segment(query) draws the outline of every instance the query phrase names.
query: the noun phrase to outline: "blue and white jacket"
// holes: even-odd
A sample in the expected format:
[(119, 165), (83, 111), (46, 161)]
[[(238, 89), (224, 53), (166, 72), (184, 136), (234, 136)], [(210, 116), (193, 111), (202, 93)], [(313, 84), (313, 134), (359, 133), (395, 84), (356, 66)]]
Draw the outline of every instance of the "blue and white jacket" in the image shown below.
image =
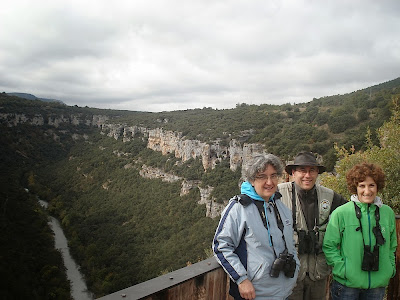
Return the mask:
[[(221, 219), (217, 228), (213, 242), (213, 249), (214, 255), (217, 260), (231, 278), (231, 285), (230, 294), (237, 299), (241, 299), (236, 286), (246, 279), (251, 281), (255, 289), (257, 299), (286, 299), (291, 293), (296, 281), (300, 264), (297, 255), (293, 238), (292, 212), (278, 199), (282, 196), (277, 192), (267, 202), (257, 194), (249, 182), (243, 182), (241, 189), (241, 193), (250, 197), (235, 196), (231, 199), (221, 215)], [(276, 218), (272, 203), (276, 204), (284, 226), (283, 232), (289, 253), (293, 254), (297, 265), (294, 278), (287, 278), (281, 270), (278, 278), (270, 277), (270, 271), (271, 267), (276, 258), (275, 252), (277, 256), (285, 250), (285, 242), (282, 237), (282, 232), (278, 227)], [(263, 201), (264, 210), (266, 218), (266, 227), (264, 224), (255, 201)]]

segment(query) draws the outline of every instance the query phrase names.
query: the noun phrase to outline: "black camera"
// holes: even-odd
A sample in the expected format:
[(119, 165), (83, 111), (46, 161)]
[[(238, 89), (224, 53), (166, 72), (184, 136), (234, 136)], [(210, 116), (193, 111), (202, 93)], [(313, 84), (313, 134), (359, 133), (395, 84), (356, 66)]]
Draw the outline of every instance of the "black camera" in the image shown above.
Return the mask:
[(270, 274), (270, 276), (275, 278), (279, 277), (280, 270), (281, 271), (283, 271), (286, 277), (293, 278), (295, 273), (296, 267), (296, 262), (294, 258), (293, 254), (288, 254), (286, 249), (284, 252), (280, 254), (278, 258), (274, 261), (271, 267)]
[(371, 252), (371, 247), (368, 245), (364, 245), (364, 255), (362, 263), (362, 270), (365, 271), (378, 271), (379, 269), (379, 247), (377, 246), (374, 247), (373, 252)]
[(304, 230), (299, 230), (298, 233), (298, 254), (310, 254), (319, 253), (317, 245), (318, 239), (318, 235), (315, 231), (311, 231), (307, 232)]

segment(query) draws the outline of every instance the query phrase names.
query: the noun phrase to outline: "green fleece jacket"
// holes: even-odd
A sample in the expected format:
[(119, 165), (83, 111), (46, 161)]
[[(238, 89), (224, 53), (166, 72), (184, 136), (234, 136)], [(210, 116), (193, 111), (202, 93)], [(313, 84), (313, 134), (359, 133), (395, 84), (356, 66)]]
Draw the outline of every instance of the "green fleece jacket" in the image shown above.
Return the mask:
[[(357, 196), (353, 195), (351, 199), (352, 201), (337, 208), (332, 214), (327, 227), (323, 243), (323, 249), (328, 265), (334, 266), (332, 272), (334, 280), (348, 287), (366, 289), (387, 286), (390, 278), (394, 276), (396, 271), (395, 262), (395, 254), (397, 242), (394, 211), (388, 206), (383, 205), (380, 198), (376, 197), (374, 204), (368, 204), (359, 202)], [(380, 224), (385, 243), (379, 247), (379, 271), (363, 271), (361, 268), (364, 248), (362, 234), (366, 245), (375, 246), (376, 242), (375, 237), (372, 230), (376, 223), (375, 216), (375, 210), (378, 205), (380, 208)], [(354, 204), (353, 201), (360, 207), (362, 215), (361, 220), (363, 234), (357, 229), (361, 226), (356, 216)]]

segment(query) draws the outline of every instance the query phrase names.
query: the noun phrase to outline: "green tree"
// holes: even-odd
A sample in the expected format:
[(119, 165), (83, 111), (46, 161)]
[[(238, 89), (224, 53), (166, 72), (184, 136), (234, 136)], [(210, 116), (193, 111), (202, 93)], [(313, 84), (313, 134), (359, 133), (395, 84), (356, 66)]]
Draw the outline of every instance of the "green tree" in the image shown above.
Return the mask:
[(333, 113), (328, 121), (328, 123), (330, 130), (334, 133), (340, 133), (345, 131), (346, 129), (354, 127), (357, 123), (357, 121), (355, 117), (351, 114), (347, 112), (344, 108), (340, 108), (342, 109), (339, 109)]
[(396, 213), (400, 213), (400, 187), (398, 183), (400, 180), (400, 153), (398, 150), (400, 147), (400, 111), (399, 94), (393, 98), (392, 117), (377, 130), (380, 145), (374, 145), (370, 137), (371, 133), (368, 131), (366, 137), (367, 150), (363, 151), (355, 151), (354, 147), (347, 149), (336, 145), (335, 147), (339, 160), (336, 165), (335, 169), (337, 173), (336, 175), (328, 174), (321, 175), (321, 183), (350, 198), (345, 179), (347, 171), (357, 164), (365, 161), (378, 164), (383, 168), (386, 176), (386, 185), (381, 194), (383, 201), (394, 209)]
[(357, 118), (359, 122), (363, 121), (368, 120), (368, 119), (370, 116), (369, 112), (365, 107), (361, 109), (360, 109), (357, 114)]

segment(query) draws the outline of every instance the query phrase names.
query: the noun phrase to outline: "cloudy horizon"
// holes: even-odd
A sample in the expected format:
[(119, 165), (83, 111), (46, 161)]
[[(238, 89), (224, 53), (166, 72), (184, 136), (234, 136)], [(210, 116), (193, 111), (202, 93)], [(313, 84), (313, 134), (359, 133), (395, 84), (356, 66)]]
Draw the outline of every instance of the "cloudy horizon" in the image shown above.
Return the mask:
[(218, 1), (202, 0), (184, 1), (180, 0), (88, 1), (64, 0), (44, 1), (15, 0), (3, 4), (0, 14), (0, 91), (30, 93), (37, 97), (61, 100), (68, 105), (73, 105), (136, 111), (166, 111), (210, 107), (220, 109), (235, 107), (237, 103), (258, 104), (309, 103), (313, 98), (348, 93), (398, 78), (400, 73), (400, 2), (395, 0), (374, 1), (344, 0), (313, 1), (267, 0), (224, 0)]

